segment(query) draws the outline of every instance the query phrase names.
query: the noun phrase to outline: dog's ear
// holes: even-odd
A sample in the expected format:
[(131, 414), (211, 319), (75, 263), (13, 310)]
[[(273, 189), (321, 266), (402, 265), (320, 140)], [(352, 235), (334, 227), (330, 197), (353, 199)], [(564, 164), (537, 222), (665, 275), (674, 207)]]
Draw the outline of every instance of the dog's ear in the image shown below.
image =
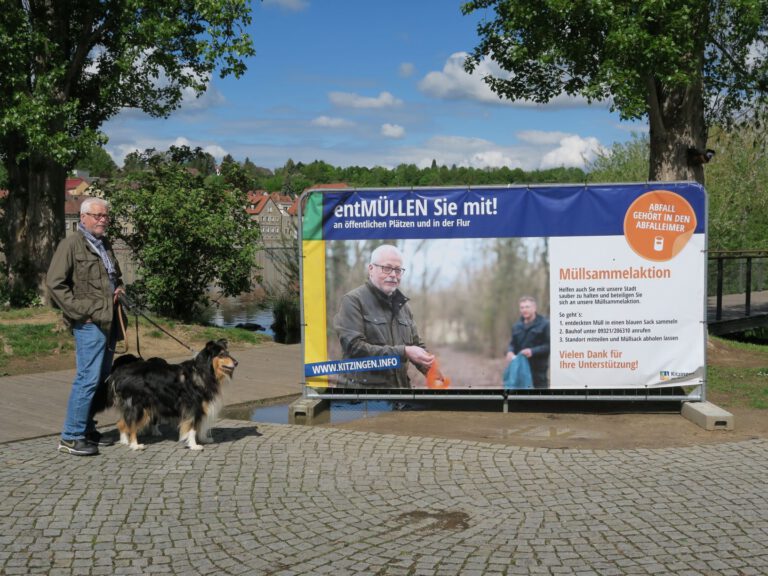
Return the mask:
[(220, 339), (215, 341), (213, 340), (207, 342), (204, 351), (212, 356), (216, 356), (222, 349), (227, 351), (228, 341), (225, 339)]

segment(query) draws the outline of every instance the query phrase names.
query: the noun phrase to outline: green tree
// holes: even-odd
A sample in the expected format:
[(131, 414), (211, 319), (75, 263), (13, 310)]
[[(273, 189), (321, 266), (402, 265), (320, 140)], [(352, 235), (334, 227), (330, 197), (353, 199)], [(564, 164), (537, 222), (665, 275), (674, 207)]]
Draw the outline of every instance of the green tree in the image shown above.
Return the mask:
[(88, 171), (91, 176), (96, 177), (108, 178), (113, 176), (117, 170), (117, 165), (108, 153), (100, 146), (92, 146), (90, 150), (81, 159), (76, 162), (75, 167), (80, 170)]
[(275, 171), (275, 179), (271, 180), (279, 179), (280, 187), (276, 190), (267, 187), (268, 191), (279, 191), (283, 194), (292, 197), (299, 196), (305, 189), (313, 184), (309, 179), (305, 177), (302, 170), (305, 166), (301, 163), (296, 164), (290, 157), (285, 163), (284, 167)]
[(768, 54), (765, 49), (768, 32), (768, 0), (647, 0), (627, 2), (584, 0), (471, 0), (461, 7), (464, 14), (493, 8), (495, 15), (478, 23), (479, 44), (465, 62), (465, 69), (473, 72), (484, 58), (490, 58), (509, 74), (502, 76), (487, 75), (484, 80), (500, 97), (546, 103), (561, 94), (584, 97), (589, 101), (609, 101), (624, 119), (648, 118), (650, 130), (649, 180), (704, 180), (703, 166), (688, 161), (688, 148), (705, 149), (710, 125), (736, 123), (755, 112), (755, 104), (768, 99)]
[(131, 288), (140, 301), (156, 312), (173, 318), (194, 319), (199, 309), (208, 304), (207, 289), (214, 285), (227, 297), (250, 291), (254, 258), (259, 246), (259, 227), (245, 212), (247, 201), (245, 192), (232, 188), (222, 179), (207, 179), (188, 170), (187, 163), (194, 153), (185, 148), (173, 148), (163, 155), (148, 149), (142, 159), (150, 169), (126, 175), (103, 186), (105, 197), (110, 201), (113, 218), (110, 235), (125, 242), (136, 259), (139, 279)]
[(608, 151), (600, 153), (590, 166), (588, 178), (589, 182), (641, 182), (646, 180), (649, 170), (648, 164), (649, 150), (649, 144), (648, 137), (644, 135), (633, 135), (632, 139), (625, 143), (615, 143)]
[(222, 160), (220, 169), (221, 175), (230, 186), (235, 187), (244, 192), (247, 192), (255, 188), (255, 179), (246, 169), (235, 161), (231, 155), (227, 154)]
[(190, 159), (187, 164), (187, 167), (198, 171), (202, 176), (211, 176), (216, 174), (216, 159), (209, 153), (205, 152), (201, 149), (197, 148), (194, 155)]
[(266, 168), (256, 166), (247, 156), (242, 166), (247, 175), (253, 180), (252, 188), (255, 189), (264, 187), (262, 181), (272, 177), (274, 175), (272, 171)]
[(338, 180), (338, 170), (326, 162), (317, 160), (307, 165), (303, 166), (302, 173), (307, 180), (314, 184), (324, 184), (334, 182)]
[(130, 173), (140, 171), (147, 169), (147, 167), (144, 161), (142, 153), (137, 151), (133, 151), (126, 155), (124, 161), (122, 170), (126, 173)]
[(160, 2), (152, 0), (21, 0), (3, 3), (0, 13), (0, 36), (3, 48), (0, 52), (0, 158), (8, 173), (9, 195), (0, 232), (10, 284), (28, 286), (44, 294), (44, 275), (56, 245), (64, 234), (64, 184), (68, 170), (95, 145), (106, 141), (98, 128), (123, 108), (138, 108), (155, 117), (163, 117), (178, 108), (187, 89), (199, 96), (206, 90), (213, 72), (239, 77), (245, 70), (244, 58), (253, 55), (252, 40), (244, 30), (251, 20), (251, 6), (249, 0), (164, 0)]
[(737, 130), (725, 131), (716, 128), (712, 130), (711, 144), (717, 151), (716, 161), (709, 164), (707, 190), (709, 198), (709, 214), (708, 245), (711, 250), (722, 250), (765, 249), (768, 236), (768, 152), (765, 145), (765, 131), (752, 126)]

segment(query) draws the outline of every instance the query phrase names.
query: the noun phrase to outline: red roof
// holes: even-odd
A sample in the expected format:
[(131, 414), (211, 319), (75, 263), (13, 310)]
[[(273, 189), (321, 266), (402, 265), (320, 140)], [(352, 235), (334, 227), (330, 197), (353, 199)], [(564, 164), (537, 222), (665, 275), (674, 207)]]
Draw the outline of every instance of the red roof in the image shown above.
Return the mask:
[(299, 200), (298, 196), (293, 202), (291, 206), (289, 207), (287, 211), (290, 216), (297, 216), (298, 214)]
[(293, 199), (289, 196), (285, 195), (281, 195), (281, 194), (277, 192), (270, 193), (270, 197), (275, 203), (280, 204), (285, 206), (289, 206), (293, 203)]
[(68, 192), (78, 187), (83, 183), (90, 185), (90, 183), (84, 179), (77, 177), (67, 178), (65, 184), (65, 191)]
[(270, 200), (269, 196), (262, 196), (257, 199), (253, 202), (246, 208), (246, 212), (252, 215), (261, 213), (265, 206)]
[(247, 196), (248, 202), (254, 204), (258, 202), (260, 198), (264, 196), (268, 196), (268, 191), (260, 189), (259, 190), (249, 191), (247, 192)]

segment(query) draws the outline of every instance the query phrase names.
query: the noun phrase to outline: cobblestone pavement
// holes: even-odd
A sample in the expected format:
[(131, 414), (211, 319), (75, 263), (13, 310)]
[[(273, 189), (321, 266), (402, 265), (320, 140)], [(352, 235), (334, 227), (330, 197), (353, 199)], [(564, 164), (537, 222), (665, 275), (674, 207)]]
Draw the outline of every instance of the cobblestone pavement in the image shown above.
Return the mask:
[(590, 450), (522, 448), (467, 441), (394, 436), (333, 429), (224, 420), (213, 432), (217, 442), (200, 452), (187, 451), (168, 437), (150, 442), (144, 452), (131, 452), (122, 445), (103, 448), (100, 457), (82, 458), (56, 453), (57, 436), (0, 444), (0, 574), (238, 574), (503, 575), (523, 574), (614, 575), (647, 574), (768, 575), (768, 440), (680, 448), (597, 451)]

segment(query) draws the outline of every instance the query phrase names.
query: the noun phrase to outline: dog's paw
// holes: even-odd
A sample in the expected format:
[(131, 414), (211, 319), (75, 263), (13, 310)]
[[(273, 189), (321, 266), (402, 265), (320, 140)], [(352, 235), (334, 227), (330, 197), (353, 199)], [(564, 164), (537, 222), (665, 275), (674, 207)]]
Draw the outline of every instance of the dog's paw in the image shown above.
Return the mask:
[(196, 445), (192, 445), (188, 446), (189, 449), (195, 451), (200, 451), (204, 449), (204, 447), (203, 446), (199, 444), (194, 444)]
[(143, 450), (147, 447), (143, 444), (130, 444), (129, 447), (130, 449), (135, 451), (139, 450)]

